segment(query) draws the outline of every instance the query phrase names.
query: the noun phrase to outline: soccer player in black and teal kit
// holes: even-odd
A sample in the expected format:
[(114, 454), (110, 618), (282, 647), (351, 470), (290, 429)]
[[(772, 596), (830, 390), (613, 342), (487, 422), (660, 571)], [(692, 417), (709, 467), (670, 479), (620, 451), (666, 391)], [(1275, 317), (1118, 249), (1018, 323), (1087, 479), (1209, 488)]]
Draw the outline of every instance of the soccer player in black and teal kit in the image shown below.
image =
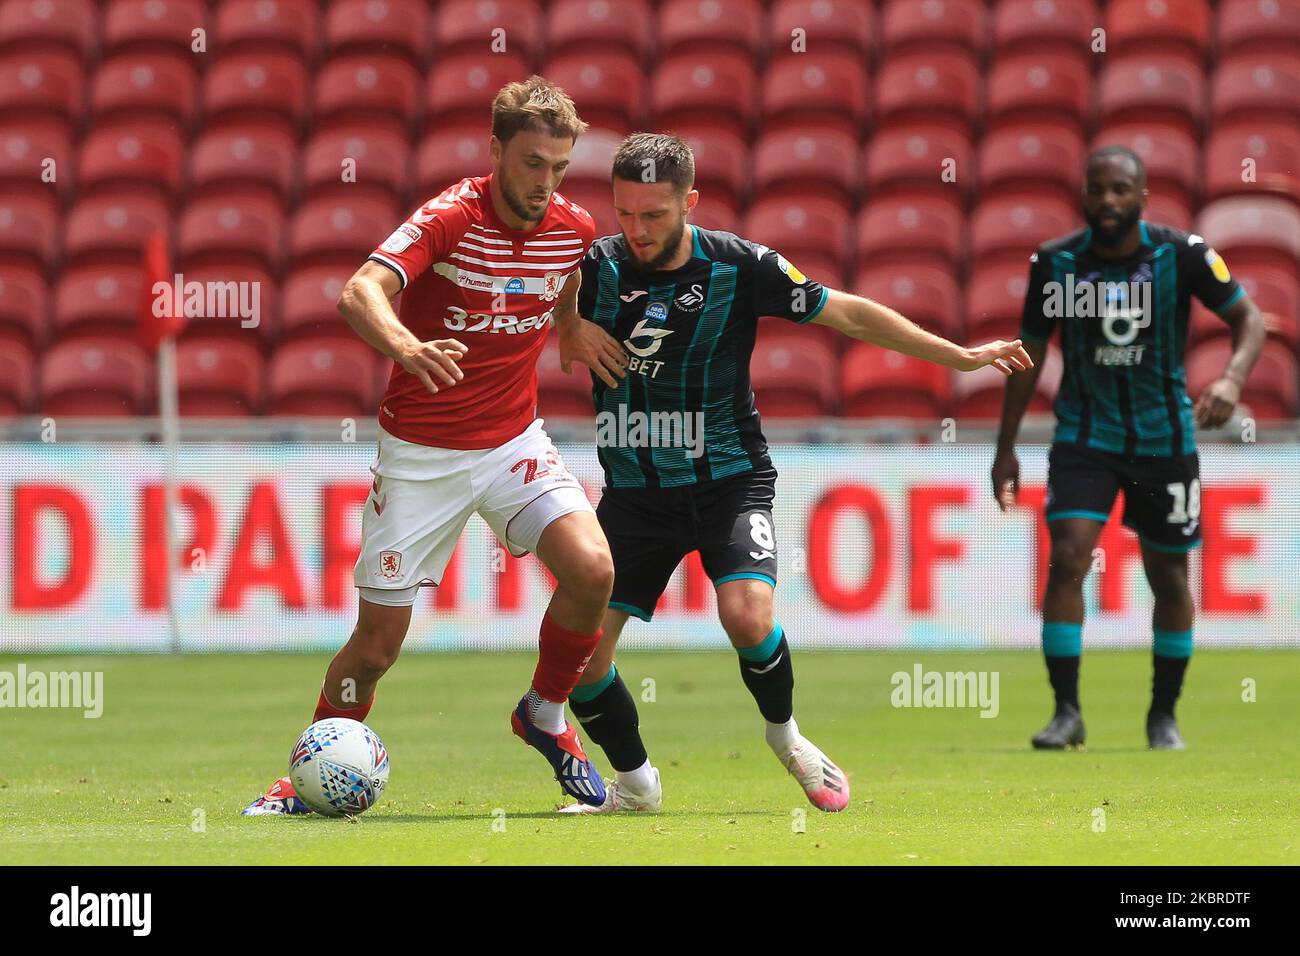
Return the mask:
[[(992, 476), (993, 491), (1003, 511), (1014, 502), (1020, 474), (1013, 446), (1051, 335), (1059, 327), (1065, 371), (1054, 407), (1058, 422), (1050, 452), (1045, 514), (1051, 538), (1050, 566), (1043, 606), (1042, 644), (1056, 707), (1050, 723), (1031, 741), (1037, 749), (1058, 749), (1085, 743), (1078, 694), (1083, 615), (1082, 582), (1090, 567), (1093, 548), (1120, 488), (1124, 493), (1123, 523), (1138, 534), (1146, 577), (1153, 592), (1153, 696), (1145, 725), (1151, 749), (1183, 749), (1173, 712), (1192, 650), (1193, 601), (1188, 586), (1188, 551), (1200, 544), (1200, 480), (1195, 427), (1216, 428), (1227, 422), (1265, 339), (1263, 316), (1204, 238), (1141, 220), (1147, 194), (1143, 161), (1127, 148), (1112, 146), (1095, 151), (1088, 159), (1082, 201), (1087, 228), (1043, 244), (1032, 258), (1020, 334), (1035, 367), (1008, 380)], [(1193, 404), (1187, 393), (1183, 365), (1190, 301), (1194, 296), (1232, 327), (1233, 351), (1224, 373)]]
[[(749, 364), (760, 315), (828, 325), (850, 336), (965, 371), (993, 364), (1006, 374), (1030, 366), (1019, 340), (966, 349), (926, 332), (889, 308), (812, 282), (775, 251), (729, 233), (700, 229), (685, 220), (698, 201), (691, 151), (679, 137), (642, 133), (627, 138), (613, 161), (613, 199), (622, 234), (596, 240), (582, 263), (577, 313), (556, 308), (562, 365), (578, 360), (592, 367), (598, 446), (607, 484), (597, 513), (614, 557), (615, 579), (602, 639), (569, 702), (589, 738), (603, 748), (617, 773), (600, 810), (657, 810), (661, 800), (660, 780), (640, 739), (636, 707), (614, 665), (614, 646), (629, 615), (649, 621), (670, 576), (683, 557), (697, 549), (716, 590), (720, 622), (738, 653), (741, 675), (766, 722), (766, 742), (819, 810), (838, 811), (849, 803), (849, 781), (838, 767), (800, 733), (793, 717), (790, 639), (772, 612), (778, 549), (771, 513), (776, 481), (750, 385)], [(669, 446), (626, 427), (636, 419), (700, 423), (698, 432), (681, 426)]]

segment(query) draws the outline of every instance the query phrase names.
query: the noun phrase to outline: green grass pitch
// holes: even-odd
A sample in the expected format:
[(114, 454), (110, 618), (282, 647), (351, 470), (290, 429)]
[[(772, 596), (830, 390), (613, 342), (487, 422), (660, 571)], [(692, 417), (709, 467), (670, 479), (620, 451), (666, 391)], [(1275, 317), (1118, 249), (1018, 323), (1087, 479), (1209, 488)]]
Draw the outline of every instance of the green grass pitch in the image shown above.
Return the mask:
[[(401, 659), (383, 682), (370, 722), (389, 746), (393, 773), (382, 803), (355, 821), (302, 818), (242, 818), (238, 811), (284, 768), (290, 748), (309, 718), (326, 660), (323, 656), (26, 657), (27, 670), (104, 670), (105, 709), (99, 720), (66, 710), (0, 710), (0, 828), (4, 863), (257, 864), (539, 863), (1208, 864), (1300, 864), (1299, 652), (1199, 652), (1194, 656), (1179, 714), (1187, 752), (1148, 753), (1143, 728), (1150, 678), (1149, 654), (1099, 651), (1085, 654), (1081, 692), (1090, 745), (1082, 752), (1036, 753), (1027, 744), (1051, 710), (1044, 668), (1037, 654), (799, 653), (796, 657), (796, 714), (803, 730), (850, 773), (853, 799), (845, 813), (826, 816), (812, 809), (763, 744), (760, 719), (738, 676), (735, 654), (721, 653), (626, 653), (619, 663), (634, 694), (653, 678), (655, 701), (641, 704), (643, 738), (663, 776), (666, 806), (661, 814), (561, 817), (552, 812), (562, 797), (543, 760), (509, 734), (508, 715), (532, 672), (530, 655), (412, 655)], [(971, 709), (903, 709), (890, 706), (890, 676), (919, 662), (928, 670), (999, 672), (1000, 713), (988, 720)], [(1257, 701), (1242, 701), (1246, 678), (1255, 680)], [(19, 659), (0, 657), (0, 670), (15, 671)]]

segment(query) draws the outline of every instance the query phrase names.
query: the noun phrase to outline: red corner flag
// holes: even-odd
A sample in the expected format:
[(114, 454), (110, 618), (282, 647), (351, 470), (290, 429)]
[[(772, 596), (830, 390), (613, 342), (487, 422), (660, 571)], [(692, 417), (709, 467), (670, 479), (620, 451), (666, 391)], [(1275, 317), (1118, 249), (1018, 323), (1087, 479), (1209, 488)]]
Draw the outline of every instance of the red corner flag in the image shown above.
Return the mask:
[(140, 318), (138, 329), (140, 343), (151, 352), (156, 352), (162, 341), (179, 333), (184, 325), (183, 310), (180, 305), (183, 290), (174, 287), (174, 279), (170, 265), (166, 235), (158, 231), (148, 240), (143, 257), (143, 285)]

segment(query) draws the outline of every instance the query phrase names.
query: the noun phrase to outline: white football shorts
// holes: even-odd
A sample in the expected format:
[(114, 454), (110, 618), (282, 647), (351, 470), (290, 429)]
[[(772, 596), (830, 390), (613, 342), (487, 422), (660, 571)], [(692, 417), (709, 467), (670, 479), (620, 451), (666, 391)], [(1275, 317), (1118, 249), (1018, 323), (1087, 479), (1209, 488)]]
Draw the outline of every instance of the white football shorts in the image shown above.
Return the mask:
[(469, 517), (477, 511), (512, 555), (518, 557), (535, 550), (546, 526), (566, 514), (593, 509), (580, 483), (569, 473), (539, 418), (517, 437), (496, 448), (464, 450), (431, 447), (398, 439), (380, 427), (377, 461), (370, 467), (375, 479), (364, 512), (361, 547), (353, 578), (362, 598), (371, 603), (392, 606), (412, 606), (420, 585), (438, 585)]

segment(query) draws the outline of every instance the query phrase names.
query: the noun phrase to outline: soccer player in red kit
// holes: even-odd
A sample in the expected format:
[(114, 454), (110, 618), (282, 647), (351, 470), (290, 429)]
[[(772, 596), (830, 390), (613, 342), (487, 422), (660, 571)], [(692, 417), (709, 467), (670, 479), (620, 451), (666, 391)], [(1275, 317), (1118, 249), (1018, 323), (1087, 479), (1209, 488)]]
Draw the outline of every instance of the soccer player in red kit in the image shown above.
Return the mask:
[[(601, 636), (600, 623), (610, 595), (614, 572), (608, 544), (584, 491), (567, 469), (536, 416), (537, 362), (557, 303), (573, 301), (578, 283), (567, 284), (595, 236), (590, 214), (556, 193), (577, 136), (586, 128), (565, 92), (536, 76), (502, 88), (493, 103), (490, 175), (462, 180), (414, 212), (369, 257), (344, 288), (338, 307), (358, 335), (396, 362), (379, 413), (379, 437), (372, 492), (365, 505), (361, 549), (354, 575), (360, 598), (358, 624), (327, 670), (313, 720), (339, 716), (363, 721), (373, 705), (376, 684), (397, 658), (420, 585), (438, 585), (469, 515), (479, 513), (514, 556), (534, 552), (558, 582), (540, 629), (539, 658), (531, 686), (511, 716), (513, 732), (548, 758), (565, 794), (597, 806), (606, 799), (603, 782), (564, 715), (564, 704)], [(286, 776), (244, 810), (249, 815), (308, 812)], [(401, 291), (400, 319), (389, 303)], [(609, 349), (604, 361), (613, 366), (622, 360)], [(603, 350), (595, 334), (587, 356)]]

